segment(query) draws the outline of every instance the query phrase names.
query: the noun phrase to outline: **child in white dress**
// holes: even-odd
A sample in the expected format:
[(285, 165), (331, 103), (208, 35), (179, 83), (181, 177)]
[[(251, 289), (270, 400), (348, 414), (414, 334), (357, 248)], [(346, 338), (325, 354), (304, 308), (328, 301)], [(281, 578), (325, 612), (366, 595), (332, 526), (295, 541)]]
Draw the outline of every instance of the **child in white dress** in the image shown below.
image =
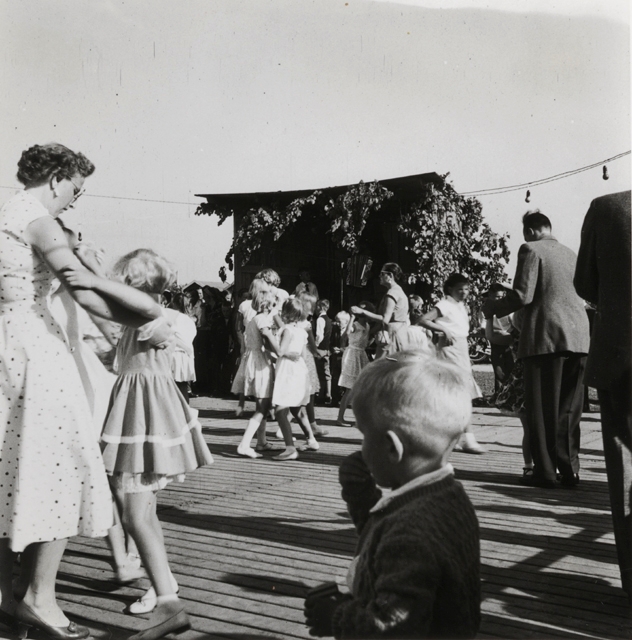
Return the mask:
[(311, 322), (311, 317), (314, 311), (317, 300), (317, 297), (306, 291), (295, 296), (302, 304), (304, 309), (302, 318), (298, 326), (304, 328), (308, 335), (308, 339), (305, 347), (303, 351), (303, 357), (307, 366), (308, 370), (310, 385), (310, 397), (306, 407), (307, 416), (315, 436), (323, 436), (327, 434), (327, 431), (321, 428), (316, 421), (315, 414), (315, 396), (320, 390), (320, 383), (315, 362), (315, 356), (320, 357), (317, 349)]
[[(355, 317), (352, 313), (342, 338), (347, 344), (342, 357), (341, 371), (338, 386), (345, 389), (344, 393), (341, 399), (337, 421), (337, 425), (344, 426), (348, 424), (344, 419), (344, 415), (352, 396), (352, 388), (361, 371), (369, 362), (366, 350), (370, 342), (370, 326), (366, 316)], [(371, 302), (363, 301), (358, 306), (375, 314), (375, 307)]]
[(261, 278), (254, 278), (250, 285), (248, 293), (248, 298), (239, 305), (236, 330), (240, 342), (241, 352), (239, 366), (234, 378), (230, 392), (238, 396), (238, 405), (235, 412), (235, 417), (240, 417), (244, 410), (245, 403), (244, 382), (244, 375), (246, 355), (245, 334), (245, 330), (249, 322), (255, 317), (257, 313), (252, 307), (252, 302), (258, 293), (271, 290), (270, 285)]
[[(255, 458), (261, 457), (260, 451), (271, 449), (267, 444), (265, 432), (267, 415), (271, 405), (274, 380), (274, 369), (268, 344), (276, 350), (276, 342), (272, 330), (273, 318), (271, 313), (275, 306), (277, 296), (271, 291), (264, 291), (257, 294), (252, 302), (252, 308), (256, 315), (248, 322), (245, 332), (245, 350), (243, 358), (244, 368), (244, 395), (256, 397), (256, 407), (255, 412), (249, 421), (245, 432), (237, 449), (238, 454), (246, 457)], [(256, 431), (259, 435), (256, 450), (252, 449), (251, 442)]]
[[(184, 474), (212, 462), (212, 457), (201, 433), (200, 423), (176, 387), (171, 370), (171, 349), (157, 350), (146, 343), (151, 336), (168, 328), (169, 313), (158, 304), (159, 296), (173, 281), (174, 273), (168, 262), (150, 250), (139, 249), (121, 258), (114, 267), (113, 277), (151, 295), (144, 314), (151, 322), (138, 329), (125, 328), (117, 348), (119, 375), (114, 387), (101, 438), (103, 460), (113, 489), (121, 499), (123, 523), (136, 542), (144, 566), (150, 575), (157, 605), (152, 614), (149, 627), (129, 639), (159, 638), (168, 633), (190, 628), (189, 619), (177, 595), (177, 588), (169, 567), (161, 526), (156, 514), (156, 493), (173, 480), (184, 481)], [(96, 290), (125, 306), (129, 293), (121, 284), (72, 267), (68, 272), (68, 281), (73, 287)]]
[(279, 333), (278, 361), (276, 366), (275, 379), (272, 401), (276, 408), (276, 416), (283, 435), (286, 449), (274, 459), (278, 460), (293, 460), (299, 457), (294, 443), (289, 417), (290, 409), (297, 419), (307, 438), (307, 448), (317, 451), (319, 447), (309, 423), (305, 417), (304, 409), (309, 400), (311, 389), (308, 370), (303, 355), (308, 339), (307, 332), (299, 326), (304, 313), (303, 304), (296, 298), (290, 298), (283, 304), (281, 318), (285, 324)]
[(189, 397), (189, 383), (196, 381), (193, 342), (197, 332), (197, 328), (193, 319), (185, 313), (184, 297), (182, 293), (174, 293), (170, 303), (170, 309), (178, 313), (173, 316), (173, 327), (176, 340), (176, 344), (172, 356), (172, 372), (176, 385), (188, 403)]
[[(465, 301), (469, 294), (469, 279), (464, 275), (457, 273), (453, 273), (447, 279), (444, 284), (445, 297), (437, 303), (435, 307), (423, 316), (418, 323), (438, 336), (437, 353), (438, 358), (448, 360), (467, 372), (471, 398), (476, 398), (482, 395), (479, 387), (473, 377), (467, 340), (469, 333), (469, 316)], [(465, 430), (461, 444), (455, 450), (461, 450), (468, 453), (481, 454), (485, 452), (476, 439), (469, 424)]]

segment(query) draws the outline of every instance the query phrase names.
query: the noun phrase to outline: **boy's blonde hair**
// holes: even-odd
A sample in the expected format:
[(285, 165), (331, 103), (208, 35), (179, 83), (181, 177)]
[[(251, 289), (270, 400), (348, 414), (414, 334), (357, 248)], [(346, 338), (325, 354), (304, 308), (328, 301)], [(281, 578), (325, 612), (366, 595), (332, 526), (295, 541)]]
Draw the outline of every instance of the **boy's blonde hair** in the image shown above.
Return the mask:
[(364, 368), (353, 387), (353, 412), (365, 428), (394, 431), (400, 438), (409, 454), (421, 456), (429, 459), (442, 457), (463, 432), (471, 417), (471, 399), (466, 374), (455, 365), (415, 351), (398, 352), (394, 357), (383, 358), (373, 362)]
[(339, 323), (340, 327), (341, 334), (346, 328), (350, 320), (350, 315), (347, 311), (342, 310), (335, 315), (335, 320)]
[(252, 302), (252, 309), (258, 313), (262, 312), (269, 311), (275, 306), (276, 302), (276, 295), (271, 291), (264, 291), (257, 293)]
[(172, 265), (166, 259), (150, 249), (137, 249), (121, 257), (114, 265), (111, 272), (112, 277), (136, 289), (149, 293), (158, 294), (172, 286), (175, 281), (175, 271)]

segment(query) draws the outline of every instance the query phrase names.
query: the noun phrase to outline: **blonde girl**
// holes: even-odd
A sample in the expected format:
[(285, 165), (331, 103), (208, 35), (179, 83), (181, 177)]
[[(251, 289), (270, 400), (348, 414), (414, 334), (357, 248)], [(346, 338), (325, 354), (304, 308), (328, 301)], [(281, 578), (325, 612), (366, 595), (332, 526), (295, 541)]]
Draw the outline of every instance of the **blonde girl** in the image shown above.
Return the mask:
[(239, 366), (234, 378), (231, 389), (231, 393), (238, 395), (238, 405), (235, 413), (235, 417), (239, 417), (243, 414), (245, 403), (244, 382), (244, 377), (246, 354), (246, 349), (244, 337), (246, 327), (250, 321), (255, 317), (257, 313), (252, 306), (252, 302), (258, 293), (271, 290), (271, 286), (261, 278), (255, 277), (250, 285), (248, 293), (248, 298), (239, 305), (238, 310), (236, 331), (241, 345), (241, 354)]
[[(370, 342), (370, 327), (367, 317), (363, 315), (356, 318), (352, 313), (342, 338), (347, 345), (343, 353), (340, 378), (337, 385), (345, 390), (340, 402), (337, 424), (343, 427), (350, 423), (345, 422), (344, 415), (352, 396), (352, 388), (360, 372), (369, 362), (366, 350)], [(363, 301), (357, 306), (372, 313), (376, 312), (373, 303)]]
[(307, 448), (317, 451), (319, 447), (305, 414), (305, 405), (309, 402), (310, 390), (309, 374), (303, 355), (307, 342), (307, 332), (299, 325), (304, 317), (304, 307), (298, 298), (290, 298), (282, 305), (281, 316), (284, 325), (279, 334), (278, 359), (276, 367), (274, 387), (272, 401), (276, 408), (276, 416), (282, 433), (286, 448), (281, 454), (275, 456), (275, 460), (293, 460), (299, 457), (294, 443), (289, 416), (290, 410), (297, 419), (307, 438)]
[[(421, 317), (419, 324), (423, 327), (433, 332), (438, 338), (437, 351), (437, 357), (447, 360), (455, 364), (467, 372), (470, 385), (470, 393), (472, 398), (480, 397), (482, 394), (473, 376), (469, 354), (467, 338), (469, 334), (469, 315), (465, 302), (469, 295), (470, 280), (464, 275), (457, 273), (453, 273), (447, 279), (444, 284), (445, 297), (437, 303), (435, 307)], [(461, 450), (468, 453), (481, 454), (485, 452), (476, 439), (470, 425), (467, 425), (461, 444), (454, 450)]]
[[(190, 627), (189, 619), (177, 595), (177, 586), (169, 568), (162, 529), (156, 513), (156, 492), (174, 480), (183, 481), (185, 473), (212, 462), (212, 457), (202, 437), (200, 423), (177, 388), (171, 372), (171, 349), (158, 350), (146, 342), (156, 332), (164, 331), (175, 311), (162, 308), (159, 304), (160, 295), (174, 280), (174, 271), (166, 260), (149, 249), (139, 249), (126, 255), (115, 264), (112, 275), (118, 282), (99, 277), (85, 270), (74, 268), (68, 270), (68, 282), (72, 287), (95, 290), (125, 306), (129, 303), (129, 291), (120, 282), (149, 294), (143, 314), (152, 321), (139, 329), (125, 328), (117, 348), (119, 376), (114, 386), (101, 438), (101, 447), (106, 470), (115, 493), (120, 501), (124, 526), (136, 542), (143, 564), (151, 578), (152, 590), (145, 595), (149, 605), (155, 605), (147, 628), (129, 640), (152, 640)], [(152, 607), (138, 607), (145, 612)]]
[(306, 291), (295, 296), (302, 303), (304, 311), (301, 320), (298, 325), (304, 329), (307, 333), (307, 343), (303, 352), (303, 357), (306, 363), (308, 371), (310, 384), (310, 394), (309, 401), (306, 406), (307, 416), (312, 430), (315, 436), (324, 436), (327, 432), (318, 425), (316, 421), (314, 404), (315, 396), (320, 390), (320, 383), (315, 362), (315, 356), (320, 357), (317, 349), (310, 319), (312, 315), (317, 301), (317, 297)]
[[(260, 291), (252, 301), (252, 308), (256, 314), (248, 323), (245, 330), (244, 377), (244, 395), (256, 397), (256, 409), (250, 420), (237, 450), (239, 455), (254, 458), (262, 457), (258, 451), (273, 449), (267, 442), (265, 434), (266, 418), (271, 405), (274, 380), (274, 369), (270, 353), (270, 345), (277, 351), (276, 340), (272, 332), (273, 317), (271, 313), (276, 303), (276, 295), (271, 291)], [(251, 448), (251, 441), (256, 431), (259, 435), (256, 451)]]

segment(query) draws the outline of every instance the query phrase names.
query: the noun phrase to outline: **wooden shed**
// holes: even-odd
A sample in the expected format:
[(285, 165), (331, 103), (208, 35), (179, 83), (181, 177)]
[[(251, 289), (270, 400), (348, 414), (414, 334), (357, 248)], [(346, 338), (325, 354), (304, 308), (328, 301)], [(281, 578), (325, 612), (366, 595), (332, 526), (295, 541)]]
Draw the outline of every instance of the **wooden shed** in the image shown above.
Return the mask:
[[(377, 276), (383, 263), (391, 261), (399, 264), (406, 273), (414, 270), (414, 257), (404, 247), (401, 236), (397, 229), (402, 206), (418, 199), (422, 186), (430, 182), (441, 184), (441, 177), (434, 172), (378, 181), (393, 193), (393, 197), (386, 201), (378, 212), (371, 216), (363, 233), (359, 253), (354, 256), (336, 246), (328, 232), (330, 222), (322, 207), (314, 206), (309, 214), (305, 214), (276, 241), (264, 240), (260, 249), (253, 254), (247, 264), (242, 265), (241, 255), (234, 255), (234, 279), (236, 290), (248, 287), (256, 273), (266, 267), (275, 268), (282, 280), (281, 286), (291, 293), (299, 282), (299, 271), (307, 269), (318, 288), (320, 297), (329, 299), (334, 311), (345, 308), (364, 299), (378, 301), (384, 292), (379, 289)], [(315, 189), (308, 190), (225, 194), (195, 194), (208, 202), (209, 208), (231, 209), (234, 213), (233, 227), (237, 229), (242, 219), (251, 209), (259, 207), (281, 209), (293, 201), (313, 194)], [(327, 202), (346, 192), (351, 185), (321, 188), (318, 202)]]

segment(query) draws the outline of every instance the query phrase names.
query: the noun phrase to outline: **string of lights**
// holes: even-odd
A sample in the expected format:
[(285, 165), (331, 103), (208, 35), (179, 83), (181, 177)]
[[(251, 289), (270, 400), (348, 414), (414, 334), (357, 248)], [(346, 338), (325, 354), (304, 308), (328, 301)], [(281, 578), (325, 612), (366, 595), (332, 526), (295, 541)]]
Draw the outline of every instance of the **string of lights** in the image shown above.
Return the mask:
[[(503, 187), (484, 189), (476, 191), (463, 192), (460, 194), (464, 196), (487, 195), (493, 195), (515, 191), (563, 179), (571, 176), (597, 167), (603, 165), (604, 167), (608, 163), (628, 155), (632, 152), (629, 149), (628, 151), (618, 154), (610, 158), (596, 162), (586, 166), (568, 171), (541, 179), (515, 185), (511, 185)], [(607, 169), (603, 174), (604, 179), (608, 179)]]
[[(481, 196), (502, 194), (556, 181), (593, 169), (599, 166), (603, 166), (603, 179), (608, 180), (607, 164), (623, 157), (631, 154), (630, 150), (627, 151), (589, 165), (537, 180), (514, 185), (464, 192), (459, 195), (466, 196)], [(85, 197), (92, 198), (113, 199), (129, 201), (157, 203), (162, 204), (189, 205), (196, 205), (199, 203), (191, 202), (175, 201), (107, 195), (92, 194), (86, 193)], [(6, 189), (17, 190), (18, 187), (0, 185), (0, 189)]]

